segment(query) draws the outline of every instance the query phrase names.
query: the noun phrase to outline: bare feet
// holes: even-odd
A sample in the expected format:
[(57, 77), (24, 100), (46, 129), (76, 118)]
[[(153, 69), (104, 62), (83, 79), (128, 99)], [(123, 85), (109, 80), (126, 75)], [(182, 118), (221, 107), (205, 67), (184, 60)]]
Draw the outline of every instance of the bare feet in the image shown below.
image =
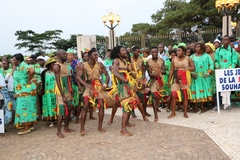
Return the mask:
[(134, 114), (133, 113), (132, 118), (136, 118), (138, 117)]
[(158, 122), (158, 118), (154, 120), (154, 122)]
[(107, 131), (102, 128), (103, 127), (98, 127), (98, 129), (100, 132), (105, 133)]
[(74, 132), (75, 130), (67, 128), (66, 129), (65, 127), (64, 132)]
[(120, 132), (120, 135), (127, 136), (132, 136), (132, 134), (126, 130), (124, 130)]
[(129, 127), (134, 127), (135, 125), (136, 124), (127, 123), (126, 126)]
[(85, 130), (82, 130), (80, 133), (81, 136), (84, 136), (86, 134)]
[(168, 116), (168, 119), (174, 118), (176, 115), (177, 114), (172, 114)]
[(110, 125), (113, 123), (113, 120), (109, 120), (107, 124)]
[(93, 117), (88, 118), (91, 120), (97, 120), (97, 118)]
[(150, 114), (146, 112), (145, 115), (145, 116), (150, 117), (151, 117), (151, 114)]
[(57, 132), (58, 139), (59, 138), (64, 138), (65, 137), (61, 132)]
[(184, 118), (189, 118), (187, 114), (184, 114)]
[(150, 121), (149, 120), (149, 119), (145, 117), (142, 119), (146, 122)]

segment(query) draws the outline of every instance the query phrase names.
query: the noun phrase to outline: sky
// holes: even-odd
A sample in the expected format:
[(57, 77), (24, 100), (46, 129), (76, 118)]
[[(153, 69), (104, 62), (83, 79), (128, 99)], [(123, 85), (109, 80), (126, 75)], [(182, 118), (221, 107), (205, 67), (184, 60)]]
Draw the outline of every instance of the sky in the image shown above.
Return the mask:
[(47, 30), (52, 30), (59, 29), (63, 31), (61, 38), (70, 38), (70, 34), (96, 35), (94, 34), (108, 36), (108, 28), (103, 26), (102, 19), (102, 15), (107, 15), (110, 11), (121, 16), (120, 26), (115, 29), (117, 36), (122, 35), (126, 32), (131, 31), (132, 24), (141, 23), (152, 23), (151, 16), (163, 7), (164, 0), (37, 0), (0, 0), (0, 20), (1, 24), (0, 31), (0, 55), (18, 53), (20, 52), (26, 55), (32, 54), (30, 53), (24, 53), (26, 49), (17, 50), (14, 46), (18, 42), (14, 33), (18, 30), (32, 30), (38, 33), (41, 33)]

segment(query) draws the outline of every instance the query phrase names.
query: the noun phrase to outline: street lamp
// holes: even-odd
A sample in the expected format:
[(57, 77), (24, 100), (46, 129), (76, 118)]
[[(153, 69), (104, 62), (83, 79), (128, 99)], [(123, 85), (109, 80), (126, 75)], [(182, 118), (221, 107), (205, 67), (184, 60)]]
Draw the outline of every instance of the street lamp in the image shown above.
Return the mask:
[(218, 10), (218, 13), (222, 8), (222, 11), (227, 18), (227, 35), (229, 35), (229, 15), (230, 15), (233, 8), (235, 8), (236, 11), (238, 5), (240, 2), (240, 0), (216, 0), (215, 2), (215, 6)]
[[(120, 16), (118, 15), (115, 16), (111, 11), (108, 15), (108, 17), (104, 15), (102, 18), (102, 22), (103, 22), (105, 27), (106, 25), (110, 30), (110, 34), (112, 42), (111, 47), (112, 49), (115, 45), (114, 34), (114, 29), (117, 28), (115, 27), (119, 25), (119, 23), (121, 20)], [(110, 25), (109, 27), (106, 23), (108, 20), (110, 24)], [(115, 26), (114, 23), (116, 20), (117, 24)]]

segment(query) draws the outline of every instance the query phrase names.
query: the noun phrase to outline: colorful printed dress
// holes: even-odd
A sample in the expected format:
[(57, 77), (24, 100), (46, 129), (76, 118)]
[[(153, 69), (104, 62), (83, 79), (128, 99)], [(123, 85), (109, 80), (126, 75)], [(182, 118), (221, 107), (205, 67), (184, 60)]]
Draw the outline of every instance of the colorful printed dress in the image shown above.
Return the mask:
[(102, 87), (102, 85), (100, 81), (100, 77), (102, 73), (101, 64), (100, 62), (96, 62), (94, 68), (91, 68), (88, 63), (89, 62), (85, 62), (83, 63), (84, 69), (84, 80), (86, 80), (86, 83), (90, 84), (93, 86), (93, 90), (91, 90), (87, 87), (85, 87), (83, 94), (84, 103), (87, 104), (88, 104), (89, 101), (93, 107), (97, 107), (100, 108), (100, 102), (98, 101), (103, 100), (104, 102), (104, 106), (106, 109), (106, 103), (103, 92)]
[(189, 61), (190, 57), (186, 56), (183, 60), (179, 60), (176, 56), (172, 61), (173, 64), (174, 62), (174, 73), (173, 77), (171, 81), (172, 86), (171, 87), (171, 97), (176, 97), (177, 102), (182, 102), (182, 100), (189, 100), (192, 98), (191, 93), (190, 87), (191, 83), (191, 74), (189, 70), (186, 69), (188, 69), (190, 65)]
[(28, 84), (28, 76), (29, 78), (28, 72), (31, 67), (27, 64), (25, 62), (21, 62), (19, 66), (16, 69), (13, 74), (14, 84), (14, 90), (16, 98), (17, 98), (16, 103), (17, 103), (15, 117), (15, 124), (23, 124), (33, 122), (35, 122), (37, 118), (36, 101), (36, 86), (34, 83)]
[[(164, 89), (164, 80), (162, 74), (160, 74), (158, 78), (152, 77), (150, 77), (148, 84), (150, 86), (151, 96), (149, 99), (149, 101), (155, 100), (158, 99), (161, 101), (164, 101), (164, 99), (166, 96)], [(164, 61), (160, 58), (158, 57), (157, 63), (151, 59), (147, 62), (147, 68), (148, 66), (151, 70), (153, 75), (155, 71), (156, 72), (161, 71), (161, 70), (164, 65)]]
[(108, 95), (111, 97), (115, 96), (116, 101), (120, 101), (120, 103), (122, 107), (122, 111), (125, 112), (129, 113), (133, 111), (134, 108), (137, 108), (137, 100), (133, 97), (135, 97), (135, 93), (133, 92), (133, 88), (135, 84), (136, 81), (129, 75), (127, 62), (124, 60), (122, 60), (118, 59), (119, 63), (119, 74), (127, 80), (128, 80), (128, 83), (123, 83), (125, 82), (119, 81), (112, 73), (112, 80), (113, 82), (112, 89), (109, 93)]
[(64, 64), (56, 62), (55, 65), (59, 65), (60, 67), (60, 83), (65, 96), (67, 99), (67, 106), (63, 101), (63, 99), (59, 89), (55, 81), (54, 93), (56, 94), (56, 101), (57, 111), (57, 115), (61, 116), (68, 115), (68, 109), (72, 104), (72, 93), (73, 93), (71, 77), (72, 75), (70, 74), (68, 65), (65, 62)]
[(43, 84), (44, 86), (44, 95), (42, 97), (42, 115), (45, 120), (55, 120), (57, 119), (57, 115), (56, 110), (57, 112), (56, 103), (56, 96), (54, 92), (55, 76), (53, 72), (51, 71), (47, 71), (45, 74), (45, 83)]
[(209, 76), (208, 77), (204, 78), (204, 77), (207, 73), (210, 75), (212, 72), (213, 74), (214, 67), (213, 62), (210, 56), (206, 53), (204, 53), (204, 54), (200, 56), (196, 56), (196, 54), (194, 54), (190, 57), (193, 61), (195, 66), (195, 72), (192, 72), (198, 75), (196, 79), (192, 79), (191, 91), (192, 95), (192, 99), (191, 101), (195, 103), (201, 102), (205, 102), (212, 101), (212, 96), (213, 96), (212, 92), (212, 88), (210, 84), (208, 83), (211, 81), (211, 77)]

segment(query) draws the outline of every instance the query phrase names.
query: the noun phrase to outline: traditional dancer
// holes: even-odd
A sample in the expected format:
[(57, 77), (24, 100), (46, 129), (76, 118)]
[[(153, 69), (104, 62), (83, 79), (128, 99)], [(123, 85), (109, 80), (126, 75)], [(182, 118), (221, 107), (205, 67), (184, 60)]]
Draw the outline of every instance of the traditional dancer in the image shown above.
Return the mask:
[(152, 57), (147, 63), (147, 67), (148, 73), (150, 77), (149, 83), (150, 87), (151, 94), (151, 98), (153, 102), (154, 119), (154, 123), (158, 121), (158, 116), (157, 112), (158, 112), (157, 108), (159, 104), (159, 102), (164, 100), (164, 97), (167, 96), (163, 94), (164, 92), (164, 88), (163, 90), (164, 84), (163, 75), (165, 72), (164, 61), (158, 55), (158, 51), (157, 47), (152, 47), (151, 49), (151, 53)]
[[(93, 105), (94, 107), (98, 107), (99, 111), (98, 115), (99, 117), (98, 130), (103, 133), (106, 132), (103, 128), (102, 126), (104, 115), (104, 107), (106, 107), (106, 105), (104, 97), (103, 92), (107, 86), (109, 80), (109, 76), (103, 64), (99, 62), (98, 61), (98, 53), (96, 49), (92, 49), (88, 52), (89, 60), (90, 61), (82, 63), (78, 71), (76, 79), (80, 83), (86, 87), (83, 93), (84, 104), (81, 113), (81, 127), (80, 132), (81, 136), (86, 134), (85, 129), (86, 115), (88, 107), (88, 105)], [(102, 85), (99, 79), (102, 73), (106, 76), (106, 82), (108, 82)], [(84, 75), (84, 78), (82, 78), (82, 75)]]
[[(148, 121), (149, 121), (145, 115), (145, 113), (143, 107), (141, 103), (141, 101), (137, 94), (135, 94), (138, 89), (137, 88), (138, 83), (137, 82), (137, 75), (136, 71), (133, 70), (132, 62), (131, 58), (132, 59), (129, 52), (126, 51), (126, 57), (123, 59), (125, 60), (127, 65), (127, 69), (129, 73), (129, 79), (132, 79), (132, 90), (134, 98), (139, 102), (136, 104), (142, 115), (143, 120), (147, 122)], [(113, 120), (116, 113), (118, 107), (121, 106), (119, 99), (119, 98), (116, 98), (117, 93), (118, 92), (115, 92), (115, 96), (111, 96), (113, 101), (113, 97), (115, 97), (116, 99), (114, 104), (113, 105), (112, 109), (112, 113), (109, 121), (108, 122), (109, 125), (113, 123)], [(127, 125), (127, 127), (132, 127), (136, 125), (130, 123), (128, 118)], [(131, 112), (133, 118), (137, 118), (136, 117), (134, 109), (136, 108), (133, 108), (133, 110)], [(113, 87), (114, 88), (116, 88), (115, 85), (116, 87), (116, 82), (113, 83)], [(113, 91), (110, 91), (110, 93), (114, 91), (114, 89), (113, 89)]]
[(191, 72), (195, 72), (195, 67), (193, 62), (190, 57), (186, 56), (186, 48), (183, 46), (179, 46), (177, 50), (177, 57), (175, 57), (172, 61), (171, 68), (168, 83), (170, 88), (171, 85), (171, 93), (170, 97), (172, 112), (170, 116), (168, 116), (168, 118), (172, 118), (176, 116), (175, 109), (176, 111), (176, 102), (182, 102), (183, 100), (184, 116), (186, 118), (188, 118), (187, 112), (188, 102), (191, 98), (190, 83), (191, 85)]
[(64, 131), (67, 132), (71, 132), (75, 130), (69, 129), (69, 125), (70, 115), (72, 108), (71, 109), (72, 103), (72, 96), (73, 92), (72, 87), (71, 81), (72, 83), (71, 76), (73, 76), (69, 73), (68, 66), (65, 62), (66, 62), (67, 58), (67, 54), (65, 50), (59, 49), (56, 54), (57, 56), (57, 62), (54, 67), (53, 69), (54, 71), (56, 81), (55, 85), (55, 89), (56, 99), (58, 120), (57, 127), (57, 136), (60, 138), (64, 138), (64, 136), (61, 131), (61, 127), (63, 116), (65, 116), (65, 122)]
[(134, 79), (130, 77), (130, 74), (128, 70), (128, 66), (126, 60), (125, 62), (126, 54), (126, 50), (121, 46), (117, 46), (119, 47), (114, 47), (111, 53), (111, 59), (113, 59), (113, 77), (112, 82), (113, 80), (113, 86), (111, 92), (108, 94), (111, 95), (109, 96), (116, 95), (116, 100), (119, 100), (122, 107), (123, 112), (122, 119), (122, 124), (120, 134), (123, 135), (128, 136), (132, 136), (132, 134), (131, 133), (127, 131), (127, 125), (129, 120), (130, 114), (137, 105), (137, 101), (134, 97), (135, 92), (134, 94), (132, 87), (134, 87)]
[(144, 64), (144, 60), (140, 57), (140, 48), (136, 46), (132, 48), (133, 54), (133, 55), (131, 59), (131, 63), (132, 69), (136, 79), (136, 86), (137, 90), (136, 92), (139, 99), (142, 104), (142, 106), (139, 106), (139, 108), (140, 110), (143, 106), (144, 114), (144, 115), (149, 116), (147, 117), (151, 116), (146, 110), (147, 106), (147, 102), (145, 90), (146, 81), (145, 76), (146, 68)]
[[(79, 114), (78, 113), (77, 117), (80, 117), (80, 113), (83, 106), (83, 96), (82, 96), (85, 89), (85, 87), (78, 82), (79, 94), (80, 108), (81, 106)], [(82, 55), (82, 62), (79, 62), (76, 67), (76, 74), (80, 73), (77, 71), (81, 68), (81, 64), (85, 62), (88, 62), (89, 61), (88, 52), (84, 52)], [(89, 119), (91, 120), (95, 120), (98, 119), (93, 116), (93, 106), (89, 105), (88, 104), (89, 114)], [(86, 76), (82, 75), (82, 79), (86, 78), (84, 77)], [(78, 76), (79, 78), (79, 75), (75, 75)]]
[(81, 85), (77, 83), (76, 78), (76, 67), (78, 62), (74, 58), (74, 51), (70, 49), (68, 49), (67, 54), (68, 60), (67, 58), (67, 63), (69, 66), (70, 67), (69, 70), (71, 72), (72, 76), (72, 81), (73, 97), (72, 104), (74, 108), (73, 108), (75, 112), (76, 119), (76, 123), (79, 123), (80, 119), (79, 116), (80, 112), (79, 95), (79, 87), (77, 86)]

